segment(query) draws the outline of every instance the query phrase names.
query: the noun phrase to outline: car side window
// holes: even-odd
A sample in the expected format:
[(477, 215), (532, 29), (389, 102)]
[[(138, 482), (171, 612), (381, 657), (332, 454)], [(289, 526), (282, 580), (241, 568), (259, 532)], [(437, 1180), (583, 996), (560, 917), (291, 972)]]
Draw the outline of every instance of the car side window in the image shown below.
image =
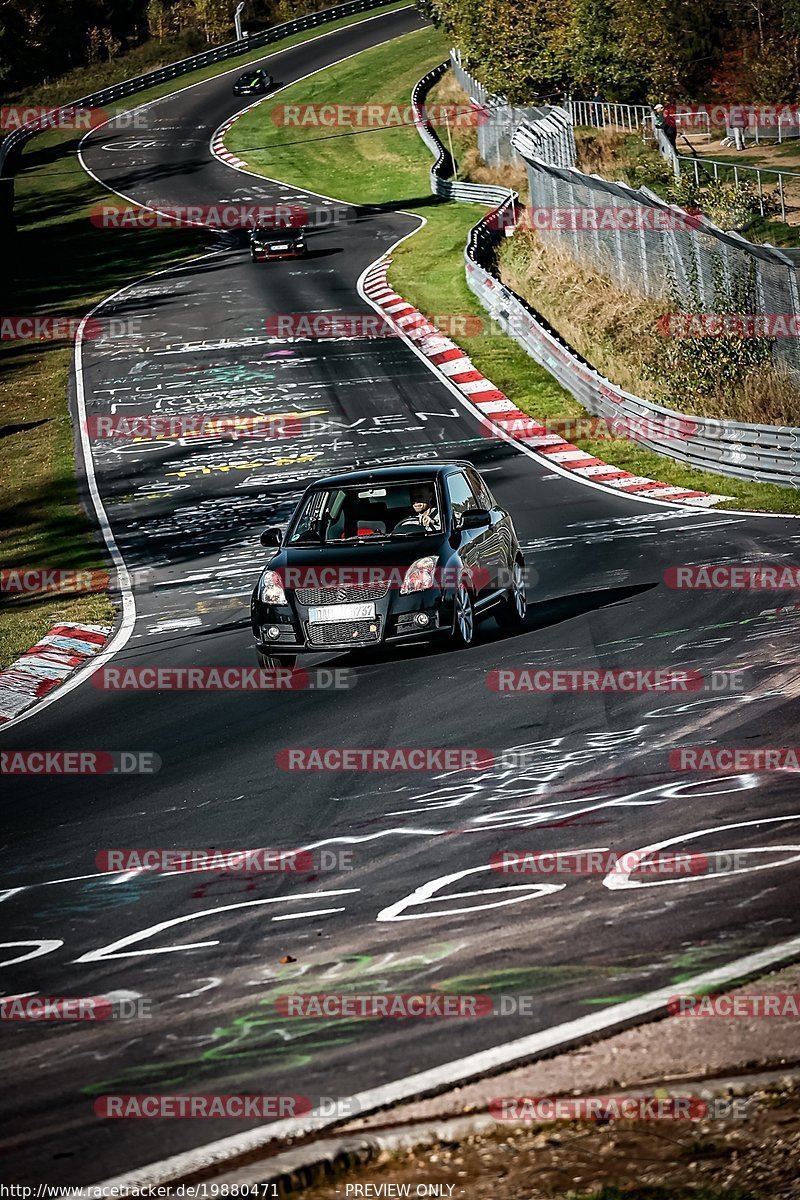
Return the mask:
[(483, 478), (477, 472), (469, 471), (468, 477), (471, 487), (478, 499), (479, 506), (489, 510), (493, 509), (497, 507), (496, 503)]
[(467, 511), (481, 507), (472, 490), (464, 474), (460, 473), (448, 475), (446, 481), (448, 494), (453, 508), (454, 516), (457, 520)]

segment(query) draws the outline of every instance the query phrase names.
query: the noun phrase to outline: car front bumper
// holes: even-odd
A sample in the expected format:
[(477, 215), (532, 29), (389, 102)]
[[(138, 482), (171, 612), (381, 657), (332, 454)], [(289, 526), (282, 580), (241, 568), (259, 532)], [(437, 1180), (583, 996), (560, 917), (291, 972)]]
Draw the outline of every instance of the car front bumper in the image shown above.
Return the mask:
[(375, 618), (337, 622), (311, 623), (307, 607), (298, 603), (283, 605), (268, 605), (254, 598), (251, 607), (251, 622), (258, 649), (265, 653), (301, 654), (371, 648), (425, 639), (451, 630), (453, 623), (453, 598), (439, 589), (427, 589), (406, 595), (393, 594), (389, 602), (377, 600)]

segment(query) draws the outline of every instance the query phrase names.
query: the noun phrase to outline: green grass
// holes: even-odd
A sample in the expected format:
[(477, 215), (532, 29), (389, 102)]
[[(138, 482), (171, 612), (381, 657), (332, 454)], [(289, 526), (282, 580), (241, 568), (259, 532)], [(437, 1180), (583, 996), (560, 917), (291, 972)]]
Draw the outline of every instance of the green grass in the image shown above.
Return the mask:
[[(447, 56), (448, 40), (437, 30), (421, 30), (362, 53), (282, 92), (279, 100), (263, 102), (233, 126), (225, 141), (230, 150), (245, 159), (252, 170), (350, 202), (389, 205), (424, 217), (427, 225), (395, 249), (389, 279), (400, 293), (427, 315), (467, 314), (485, 317), (485, 312), (467, 287), (462, 256), (467, 233), (482, 212), (478, 206), (440, 202), (428, 195), (428, 172), (432, 159), (413, 127), (384, 129), (366, 133), (306, 127), (288, 129), (273, 123), (273, 104), (336, 102), (406, 104), (415, 81)], [(800, 512), (800, 491), (733, 479), (689, 468), (626, 440), (578, 441), (576, 445), (619, 467), (672, 485), (731, 497), (721, 506), (780, 512)], [(456, 339), (478, 367), (525, 412), (540, 419), (585, 416), (583, 408), (509, 337), (492, 335)]]
[[(83, 172), (75, 155), (78, 136), (55, 131), (32, 140), (24, 152), (16, 182), (16, 217), (19, 232), (14, 253), (6, 257), (2, 314), (80, 317), (107, 295), (143, 276), (188, 259), (202, 251), (203, 236), (189, 231), (107, 231), (94, 228), (89, 221), (89, 209), (110, 195)], [(68, 343), (17, 343), (4, 341), (0, 343), (0, 473), (3, 514), (0, 557), (4, 568), (104, 569), (107, 565), (97, 533), (78, 502), (73, 447), (73, 429), (66, 401), (72, 348)], [(115, 609), (105, 593), (72, 596), (34, 595), (0, 601), (0, 668), (8, 665), (60, 621), (112, 624)], [(141, 93), (113, 108), (121, 112), (231, 67), (230, 61)], [(47, 102), (57, 103), (97, 84), (83, 71), (70, 78), (75, 91), (47, 95)], [(275, 44), (276, 52), (320, 34), (315, 29)], [(324, 26), (323, 33), (374, 15), (369, 12)], [(235, 66), (274, 51), (270, 46), (233, 61)]]

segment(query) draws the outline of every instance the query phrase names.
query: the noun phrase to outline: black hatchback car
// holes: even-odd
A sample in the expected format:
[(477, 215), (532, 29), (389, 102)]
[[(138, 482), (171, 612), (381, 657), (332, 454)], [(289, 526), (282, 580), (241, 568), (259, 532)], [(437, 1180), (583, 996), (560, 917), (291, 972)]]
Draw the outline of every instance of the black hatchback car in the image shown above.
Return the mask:
[(273, 85), (273, 79), (266, 69), (257, 69), (240, 74), (233, 85), (233, 95), (255, 95), (266, 94)]
[(360, 471), (324, 478), (307, 487), (284, 533), (275, 527), (262, 533), (261, 544), (275, 549), (252, 594), (251, 621), (261, 666), (293, 665), (298, 654), (398, 644), (441, 635), (464, 648), (474, 640), (476, 619), (491, 611), (508, 631), (522, 627), (526, 611), (524, 562), (510, 515), (498, 505), (480, 474), (467, 462), (431, 462)]
[(250, 250), (251, 260), (255, 262), (274, 259), (303, 257), (307, 254), (306, 227), (288, 226), (279, 228), (254, 227), (250, 235)]

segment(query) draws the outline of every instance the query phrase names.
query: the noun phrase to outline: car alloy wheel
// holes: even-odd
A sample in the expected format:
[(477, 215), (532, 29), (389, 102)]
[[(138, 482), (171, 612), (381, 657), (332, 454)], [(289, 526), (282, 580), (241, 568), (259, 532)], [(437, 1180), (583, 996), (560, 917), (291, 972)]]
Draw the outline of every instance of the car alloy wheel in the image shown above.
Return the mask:
[(454, 614), (453, 639), (460, 645), (464, 647), (470, 646), (474, 638), (474, 628), (475, 624), (473, 602), (466, 585), (462, 583), (458, 587), (454, 601)]

